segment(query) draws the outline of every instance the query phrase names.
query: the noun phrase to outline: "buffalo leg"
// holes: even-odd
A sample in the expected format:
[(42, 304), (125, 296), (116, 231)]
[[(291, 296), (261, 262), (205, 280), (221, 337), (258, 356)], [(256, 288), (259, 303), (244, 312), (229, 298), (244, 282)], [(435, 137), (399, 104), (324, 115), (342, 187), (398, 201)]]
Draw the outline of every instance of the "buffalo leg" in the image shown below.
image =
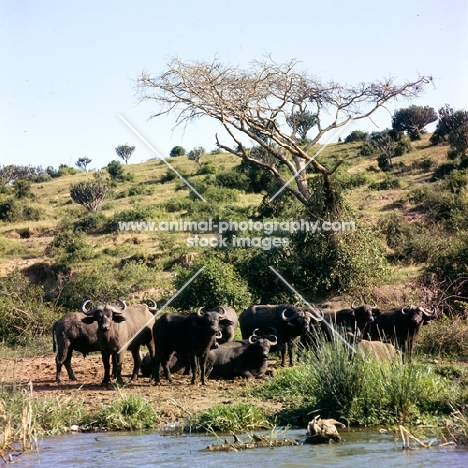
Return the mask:
[(206, 352), (205, 354), (203, 354), (199, 360), (200, 374), (202, 386), (206, 384), (205, 379), (206, 367), (206, 363), (208, 355)]
[(193, 352), (190, 357), (190, 362), (192, 371), (192, 375), (191, 384), (195, 384), (198, 372), (198, 358)]
[(138, 377), (138, 373), (141, 366), (141, 357), (139, 347), (131, 350), (132, 353), (134, 364), (133, 370), (131, 378), (131, 382), (135, 382), (136, 381)]
[(102, 386), (107, 386), (110, 382), (110, 360), (111, 354), (106, 352), (101, 352), (102, 361), (104, 368), (104, 377), (101, 383)]

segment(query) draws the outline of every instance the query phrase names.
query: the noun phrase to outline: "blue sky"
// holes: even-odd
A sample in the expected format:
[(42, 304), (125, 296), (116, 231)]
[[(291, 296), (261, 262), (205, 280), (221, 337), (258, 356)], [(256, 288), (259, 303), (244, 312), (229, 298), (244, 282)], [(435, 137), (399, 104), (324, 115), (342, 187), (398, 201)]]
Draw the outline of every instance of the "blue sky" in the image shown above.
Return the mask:
[[(202, 120), (187, 128), (173, 130), (174, 118), (149, 119), (152, 108), (145, 104), (138, 104), (135, 96), (134, 81), (143, 70), (160, 74), (169, 60), (176, 56), (183, 60), (212, 60), (216, 57), (225, 64), (245, 66), (254, 59), (270, 54), (278, 63), (295, 59), (301, 61), (301, 68), (325, 81), (334, 80), (347, 85), (391, 76), (400, 81), (416, 79), (419, 74), (432, 75), (435, 81), (414, 104), (431, 106), (437, 109), (447, 103), (458, 109), (468, 109), (468, 2), (464, 0), (446, 2), (430, 0), (353, 1), (273, 0), (140, 0), (133, 1), (111, 0), (0, 0), (0, 55), (2, 59), (0, 78), (0, 164), (27, 164), (57, 167), (61, 164), (73, 165), (80, 156), (92, 159), (91, 168), (102, 167), (117, 157), (114, 148), (122, 144), (136, 145), (136, 149), (130, 161), (134, 164), (157, 156), (119, 119), (119, 113), (137, 129), (161, 155), (167, 156), (173, 146), (180, 145), (189, 150), (199, 145), (210, 151), (214, 149), (217, 126), (208, 120)], [(391, 115), (381, 110), (374, 120), (381, 129), (391, 126)], [(352, 129), (379, 130), (370, 122), (361, 122)], [(409, 106), (408, 101), (394, 103), (392, 110)]]

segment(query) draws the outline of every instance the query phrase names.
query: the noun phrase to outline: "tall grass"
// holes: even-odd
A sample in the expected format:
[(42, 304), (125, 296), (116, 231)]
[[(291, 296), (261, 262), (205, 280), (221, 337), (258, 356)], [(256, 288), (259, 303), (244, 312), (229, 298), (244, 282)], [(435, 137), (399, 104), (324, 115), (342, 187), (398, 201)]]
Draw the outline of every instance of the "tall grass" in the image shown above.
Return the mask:
[(231, 405), (216, 405), (211, 408), (196, 415), (192, 419), (189, 423), (189, 429), (196, 431), (205, 431), (214, 433), (219, 432), (227, 433), (232, 432), (242, 432), (260, 429), (269, 429), (275, 426), (267, 417), (263, 409), (250, 404), (233, 404)]
[(366, 357), (360, 352), (356, 353), (340, 340), (330, 343), (322, 341), (316, 350), (303, 353), (303, 364), (299, 367), (291, 369), (281, 369), (273, 379), (262, 387), (260, 394), (264, 397), (291, 400), (291, 406), (278, 417), (301, 423), (312, 414), (319, 414), (323, 417), (331, 417), (345, 421), (349, 424), (370, 425), (404, 423), (413, 423), (433, 418), (437, 414), (450, 414), (452, 406), (462, 397), (457, 384), (435, 373), (432, 366), (412, 361), (406, 364), (400, 363), (381, 363), (370, 357)]

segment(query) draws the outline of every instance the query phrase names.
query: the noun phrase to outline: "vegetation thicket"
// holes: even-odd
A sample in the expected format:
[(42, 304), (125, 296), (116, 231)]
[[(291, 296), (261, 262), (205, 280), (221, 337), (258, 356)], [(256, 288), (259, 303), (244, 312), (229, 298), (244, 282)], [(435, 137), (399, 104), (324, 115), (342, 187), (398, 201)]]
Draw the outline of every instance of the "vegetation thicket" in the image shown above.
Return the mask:
[[(408, 303), (436, 304), (441, 317), (423, 329), (416, 346), (416, 357), (410, 363), (381, 365), (348, 352), (340, 343), (322, 345), (320, 353), (303, 352), (300, 365), (279, 371), (275, 377), (254, 388), (257, 395), (282, 402), (286, 397), (295, 403), (275, 414), (267, 414), (252, 406), (229, 405), (191, 416), (190, 427), (214, 430), (248, 430), (286, 422), (302, 422), (318, 407), (323, 417), (329, 415), (354, 424), (375, 424), (437, 420), (437, 415), (446, 417), (468, 402), (466, 366), (459, 364), (433, 364), (434, 360), (468, 361), (468, 236), (468, 174), (465, 113), (446, 107), (440, 110), (436, 133), (426, 134), (420, 121), (418, 139), (411, 139), (396, 128), (375, 134), (353, 131), (344, 142), (322, 147), (315, 142), (307, 150), (310, 156), (321, 150), (318, 159), (331, 170), (326, 173), (310, 164), (304, 172), (307, 189), (307, 202), (288, 190), (271, 199), (281, 187), (279, 180), (289, 174), (284, 166), (271, 158), (260, 135), (248, 154), (277, 172), (277, 180), (252, 162), (225, 151), (186, 156), (182, 147), (175, 147), (171, 164), (207, 202), (202, 201), (160, 160), (124, 166), (115, 160), (106, 167), (111, 181), (103, 179), (103, 171), (89, 173), (62, 166), (58, 169), (0, 167), (0, 256), (2, 260), (0, 308), (1, 353), (23, 353), (32, 344), (45, 343), (49, 355), (51, 323), (68, 311), (77, 310), (86, 298), (96, 303), (124, 300), (130, 303), (151, 297), (161, 305), (167, 303), (177, 291), (183, 290), (168, 310), (183, 310), (227, 304), (239, 311), (254, 303), (291, 302), (302, 306), (298, 293), (308, 301), (375, 302), (383, 309)], [(18, 434), (13, 415), (29, 411), (35, 416), (31, 435), (52, 434), (72, 420), (87, 428), (138, 429), (158, 426), (162, 416), (143, 397), (121, 394), (112, 405), (99, 408), (92, 416), (79, 404), (69, 405), (58, 396), (40, 401), (2, 386), (0, 393), (0, 433)], [(281, 223), (304, 219), (312, 223), (353, 222), (356, 230), (333, 232), (281, 229)], [(296, 114), (288, 121), (301, 144), (307, 146), (307, 129), (316, 126), (314, 114)], [(204, 228), (210, 219), (212, 223), (232, 222), (222, 233)], [(241, 230), (239, 225), (249, 220), (262, 223), (259, 230)], [(0, 452), (12, 441), (0, 438)], [(272, 238), (281, 238), (281, 248), (274, 246)], [(278, 230), (264, 231), (268, 222)], [(197, 271), (199, 275), (183, 289)]]

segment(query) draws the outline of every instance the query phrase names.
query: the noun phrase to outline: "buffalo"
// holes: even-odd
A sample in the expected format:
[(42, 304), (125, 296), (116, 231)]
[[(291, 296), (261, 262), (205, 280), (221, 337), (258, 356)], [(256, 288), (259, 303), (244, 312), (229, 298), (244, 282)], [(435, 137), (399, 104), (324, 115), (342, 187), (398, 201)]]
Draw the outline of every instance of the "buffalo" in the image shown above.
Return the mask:
[(435, 307), (430, 311), (422, 307), (411, 306), (407, 308), (404, 307), (392, 310), (383, 311), (375, 317), (374, 321), (367, 324), (363, 332), (363, 337), (370, 340), (385, 340), (389, 341), (402, 351), (404, 357), (412, 354), (413, 348), (422, 326), (437, 318), (437, 311)]
[(83, 313), (88, 317), (90, 322), (96, 321), (98, 326), (97, 335), (100, 347), (104, 369), (104, 377), (101, 384), (106, 387), (110, 382), (110, 357), (112, 357), (115, 368), (115, 374), (118, 384), (124, 384), (121, 373), (125, 350), (129, 349), (132, 353), (134, 365), (130, 382), (136, 381), (141, 364), (140, 345), (146, 345), (152, 357), (154, 357), (155, 349), (152, 331), (154, 320), (153, 309), (144, 304), (127, 306), (124, 301), (119, 301), (121, 306), (103, 305), (87, 310), (86, 305), (91, 301), (86, 301), (82, 307)]
[(71, 360), (73, 351), (81, 352), (86, 357), (88, 353), (95, 352), (100, 350), (97, 334), (98, 327), (96, 322), (87, 322), (87, 316), (82, 312), (69, 312), (53, 324), (52, 330), (53, 342), (53, 351), (57, 353), (55, 360), (56, 364), (56, 380), (59, 384), (62, 379), (62, 366), (64, 364), (70, 380), (77, 380), (71, 365)]
[(243, 339), (248, 339), (257, 328), (263, 332), (271, 327), (277, 330), (277, 347), (281, 354), (281, 365), (285, 366), (286, 346), (288, 349), (290, 367), (293, 365), (293, 351), (295, 344), (294, 339), (308, 332), (311, 323), (318, 324), (322, 321), (322, 317), (317, 316), (313, 309), (306, 307), (298, 307), (288, 304), (282, 304), (278, 305), (257, 305), (249, 307), (242, 312), (239, 317), (239, 322)]
[(222, 314), (222, 317), (220, 317), (219, 326), (222, 337), (216, 340), (218, 344), (220, 344), (228, 342), (233, 341), (234, 337), (238, 324), (238, 317), (236, 312), (233, 308), (225, 306), (217, 306), (211, 310)]
[[(183, 351), (174, 353), (169, 362), (169, 367), (171, 374), (188, 375), (190, 374), (190, 362), (189, 355)], [(141, 362), (141, 373), (143, 377), (148, 377), (152, 378), (153, 372), (153, 364), (149, 351), (143, 358)], [(162, 371), (162, 368), (160, 368), (160, 375)]]
[(160, 374), (159, 370), (161, 365), (165, 378), (172, 383), (172, 377), (169, 366), (172, 355), (176, 352), (185, 352), (189, 353), (192, 372), (191, 384), (195, 384), (199, 369), (202, 386), (206, 384), (205, 379), (206, 360), (209, 351), (216, 339), (222, 338), (218, 322), (225, 316), (225, 311), (208, 311), (203, 313), (200, 308), (197, 312), (189, 314), (173, 313), (164, 315), (157, 320), (153, 328), (153, 334), (156, 347), (156, 352), (153, 364), (153, 377), (156, 384), (160, 384)]
[(215, 377), (232, 380), (236, 377), (249, 378), (258, 378), (264, 376), (267, 368), (270, 347), (277, 344), (276, 330), (272, 330), (270, 334), (259, 336), (256, 335), (257, 329), (247, 340), (238, 341), (220, 345), (217, 349), (210, 350), (207, 360), (207, 368), (210, 369), (210, 378)]
[(317, 331), (329, 341), (333, 340), (336, 332), (346, 334), (347, 338), (351, 338), (355, 341), (363, 332), (367, 324), (372, 323), (376, 317), (380, 312), (376, 305), (369, 305), (365, 304), (361, 306), (355, 306), (354, 300), (350, 307), (336, 311), (322, 311), (323, 319), (319, 327), (312, 328), (309, 333), (301, 336), (300, 340), (302, 345), (308, 349), (312, 345), (316, 345)]

